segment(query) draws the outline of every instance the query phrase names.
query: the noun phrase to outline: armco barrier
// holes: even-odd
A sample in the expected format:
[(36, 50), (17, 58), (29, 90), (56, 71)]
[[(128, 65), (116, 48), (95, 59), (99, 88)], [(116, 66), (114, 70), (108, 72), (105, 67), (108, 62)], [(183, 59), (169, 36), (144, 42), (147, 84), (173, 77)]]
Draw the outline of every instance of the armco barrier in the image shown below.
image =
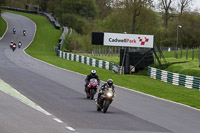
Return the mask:
[(62, 58), (73, 61), (79, 62), (85, 64), (90, 65), (94, 67), (104, 68), (105, 69), (110, 70), (114, 72), (119, 74), (120, 72), (120, 67), (117, 65), (111, 62), (100, 60), (84, 56), (80, 55), (73, 54), (71, 53), (65, 52), (58, 50), (57, 53), (57, 57), (58, 55), (61, 59)]
[(40, 12), (39, 10), (38, 14), (45, 16), (46, 16), (49, 21), (53, 24), (56, 29), (60, 29), (60, 25), (57, 21), (52, 15), (52, 14), (44, 12)]
[(45, 12), (35, 11), (28, 10), (16, 8), (14, 8), (2, 6), (3, 9), (11, 10), (21, 12), (30, 13), (43, 15), (47, 17), (49, 21), (53, 24), (56, 29), (60, 29), (60, 25), (54, 17), (50, 14)]
[(191, 76), (179, 74), (178, 73), (174, 73), (163, 70), (157, 69), (158, 68), (148, 67), (148, 76), (154, 79), (160, 80), (164, 82), (170, 83), (176, 85), (185, 87), (191, 89), (195, 89), (200, 90), (200, 78), (198, 77)]
[(22, 9), (18, 8), (14, 8), (3, 6), (0, 8), (10, 10), (21, 12), (31, 13), (36, 14), (37, 14), (37, 11), (34, 11)]
[(64, 42), (65, 38), (68, 33), (68, 28), (63, 26), (61, 38), (60, 36), (59, 41), (59, 48), (58, 46), (59, 50), (61, 50), (64, 44)]

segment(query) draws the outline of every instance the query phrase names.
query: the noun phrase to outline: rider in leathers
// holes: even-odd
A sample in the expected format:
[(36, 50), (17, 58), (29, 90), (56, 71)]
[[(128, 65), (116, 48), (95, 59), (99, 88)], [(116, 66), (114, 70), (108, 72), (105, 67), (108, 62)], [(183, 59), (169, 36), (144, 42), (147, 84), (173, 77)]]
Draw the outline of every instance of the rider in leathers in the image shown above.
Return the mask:
[(113, 84), (113, 80), (112, 79), (108, 79), (107, 82), (108, 83), (104, 83), (99, 90), (97, 101), (98, 105), (99, 104), (99, 100), (101, 95), (104, 94), (105, 89), (108, 88), (112, 88), (113, 93), (115, 93), (114, 85)]
[(97, 79), (98, 83), (99, 86), (100, 82), (98, 75), (97, 75), (95, 70), (92, 70), (90, 74), (88, 75), (87, 76), (85, 80), (86, 84), (85, 85), (85, 89), (86, 89), (90, 81), (90, 79), (94, 78)]

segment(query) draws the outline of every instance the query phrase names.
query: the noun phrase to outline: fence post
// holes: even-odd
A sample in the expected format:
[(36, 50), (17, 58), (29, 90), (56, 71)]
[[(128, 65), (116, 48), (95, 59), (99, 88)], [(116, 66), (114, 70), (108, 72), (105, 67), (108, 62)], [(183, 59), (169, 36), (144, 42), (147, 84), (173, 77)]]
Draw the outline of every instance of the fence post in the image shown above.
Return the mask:
[(181, 48), (181, 53), (180, 58), (182, 58), (182, 45)]
[(200, 46), (199, 48), (199, 68), (200, 66)]
[(194, 60), (194, 48), (192, 48), (192, 60)]
[(111, 56), (111, 48), (109, 46), (108, 50), (109, 52), (109, 56)]
[(186, 59), (188, 59), (188, 46), (186, 49)]
[(108, 47), (107, 50), (107, 55), (110, 56), (110, 47)]
[(174, 56), (176, 59), (176, 49), (174, 45)]
[(113, 57), (113, 47), (111, 47), (112, 55)]
[(104, 52), (105, 52), (105, 56), (107, 56), (107, 47), (105, 47)]
[(120, 58), (120, 48), (122, 47), (118, 47), (118, 55)]
[(115, 47), (115, 56), (117, 56), (117, 47)]
[(94, 55), (94, 50), (92, 49), (91, 57), (92, 56)]

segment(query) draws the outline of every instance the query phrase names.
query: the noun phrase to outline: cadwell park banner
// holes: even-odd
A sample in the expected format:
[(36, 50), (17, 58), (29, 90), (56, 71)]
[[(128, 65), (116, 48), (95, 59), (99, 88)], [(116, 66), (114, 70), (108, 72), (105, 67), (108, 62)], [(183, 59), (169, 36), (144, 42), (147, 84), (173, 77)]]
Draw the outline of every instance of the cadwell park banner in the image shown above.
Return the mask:
[(154, 36), (153, 35), (149, 35), (133, 34), (129, 34), (115, 33), (97, 32), (93, 32), (92, 35), (92, 44), (97, 45), (113, 46), (128, 47), (138, 47), (149, 48), (153, 48), (154, 38)]
[(133, 47), (138, 47), (153, 48), (154, 36), (152, 35), (147, 35), (131, 34), (126, 34), (110, 33), (104, 33), (104, 45), (111, 46), (116, 46)]

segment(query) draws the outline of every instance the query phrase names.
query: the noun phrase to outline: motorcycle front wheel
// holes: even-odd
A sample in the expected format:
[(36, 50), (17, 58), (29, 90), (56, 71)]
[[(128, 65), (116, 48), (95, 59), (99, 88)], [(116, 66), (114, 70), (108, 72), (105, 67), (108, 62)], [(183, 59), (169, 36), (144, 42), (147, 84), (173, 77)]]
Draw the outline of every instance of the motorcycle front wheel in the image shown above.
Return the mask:
[(97, 104), (97, 111), (101, 111), (101, 110), (100, 106), (99, 108)]
[(104, 105), (103, 109), (103, 113), (106, 113), (108, 108), (110, 104), (110, 102), (106, 100), (107, 101), (103, 101), (105, 102)]
[(90, 99), (93, 100), (94, 98), (95, 91), (96, 90), (92, 89), (90, 91)]

